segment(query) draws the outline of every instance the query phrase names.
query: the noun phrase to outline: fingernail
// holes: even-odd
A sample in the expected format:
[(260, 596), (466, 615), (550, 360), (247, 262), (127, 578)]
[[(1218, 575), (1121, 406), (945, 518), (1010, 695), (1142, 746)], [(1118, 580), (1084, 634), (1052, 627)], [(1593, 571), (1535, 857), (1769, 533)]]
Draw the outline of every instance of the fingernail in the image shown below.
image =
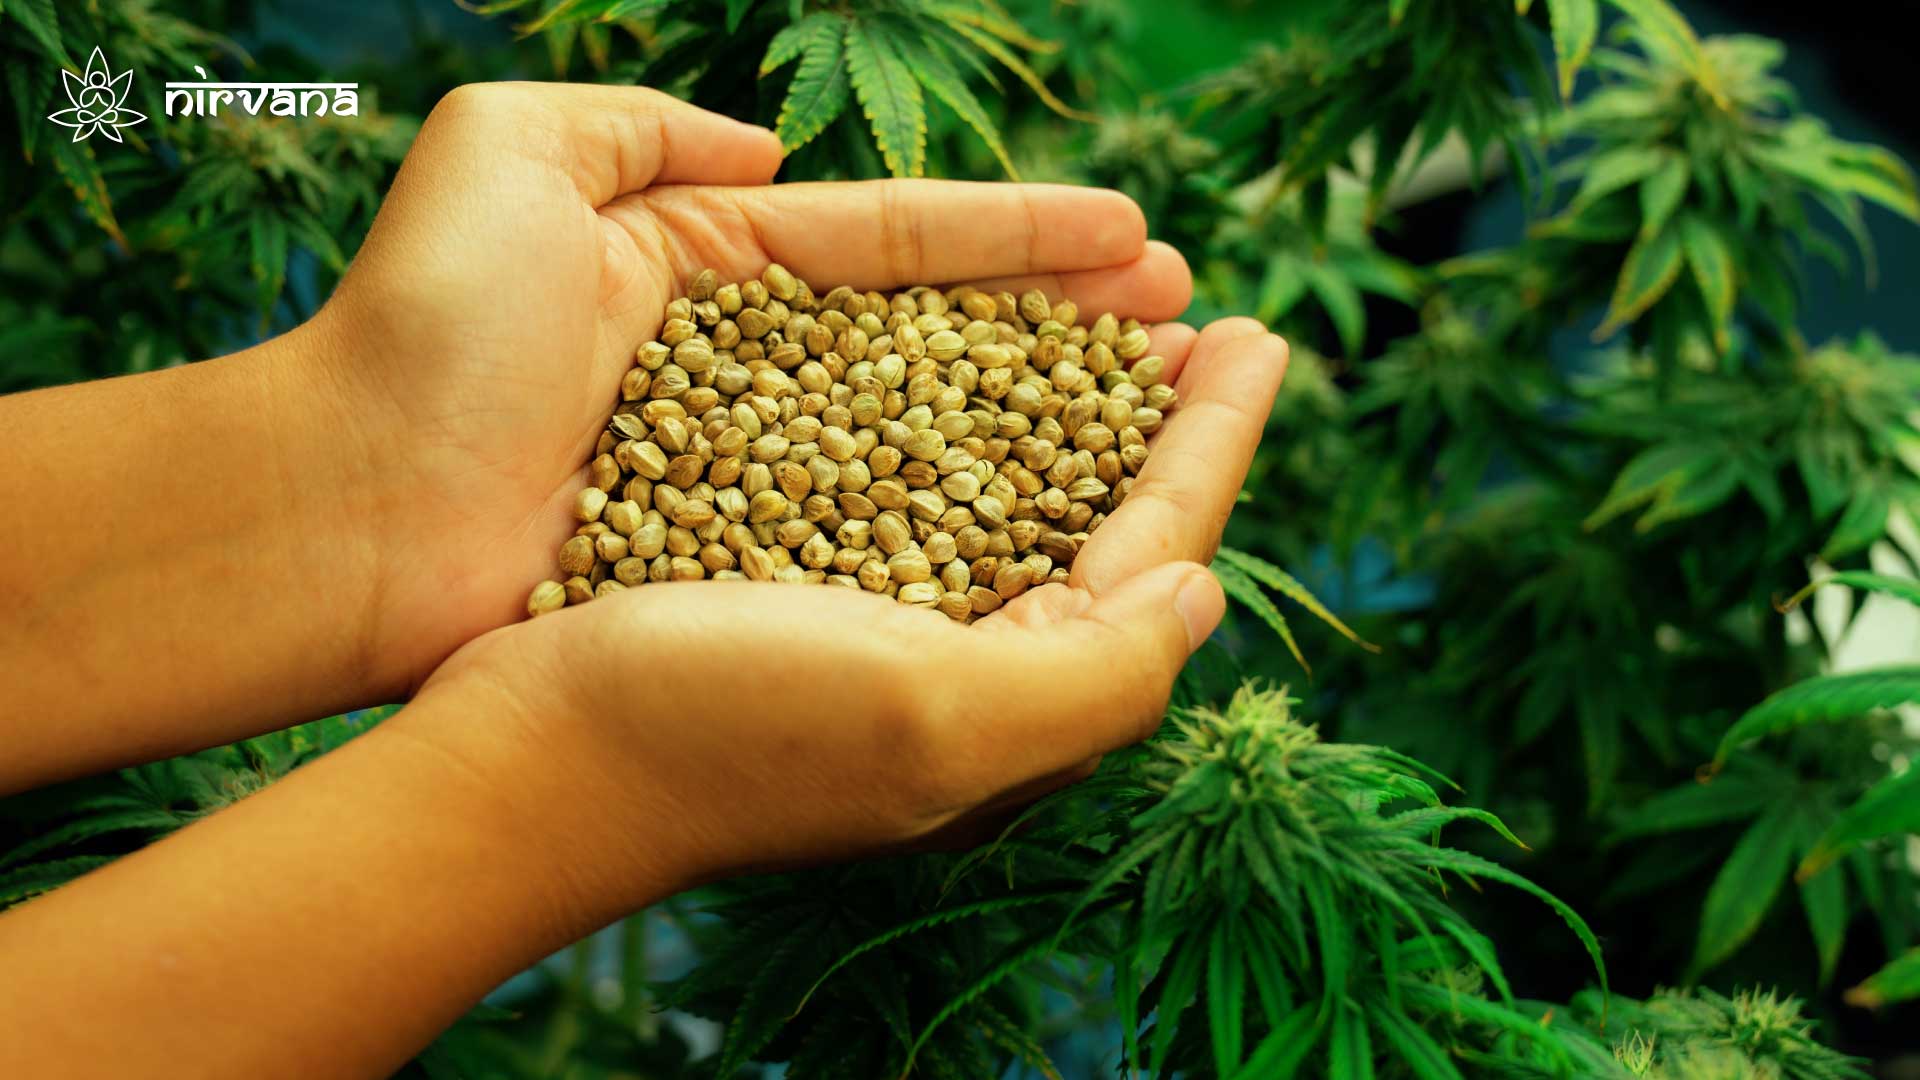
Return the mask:
[(1224, 613), (1225, 599), (1220, 586), (1210, 573), (1202, 571), (1192, 574), (1181, 586), (1175, 600), (1175, 607), (1187, 627), (1190, 654), (1198, 649), (1218, 624)]

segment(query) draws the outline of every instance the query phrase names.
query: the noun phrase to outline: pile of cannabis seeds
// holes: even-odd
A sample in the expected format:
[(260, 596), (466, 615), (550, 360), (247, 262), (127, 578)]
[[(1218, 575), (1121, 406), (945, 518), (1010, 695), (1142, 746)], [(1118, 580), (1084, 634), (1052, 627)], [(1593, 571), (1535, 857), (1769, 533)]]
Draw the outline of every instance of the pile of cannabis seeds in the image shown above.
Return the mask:
[(1142, 325), (1106, 313), (1084, 326), (1072, 301), (1050, 302), (1044, 294), (918, 287), (888, 295), (838, 287), (821, 297), (776, 263), (755, 281), (721, 285), (712, 269), (695, 276), (685, 296), (668, 304), (659, 338), (641, 346), (573, 507), (579, 526), (558, 552), (560, 579), (535, 586), (527, 606), (533, 616), (648, 582), (737, 579), (838, 585), (880, 593), (969, 622), (1042, 582), (1066, 580), (1075, 553), (1127, 493), (1148, 455), (1147, 440), (1177, 400)]

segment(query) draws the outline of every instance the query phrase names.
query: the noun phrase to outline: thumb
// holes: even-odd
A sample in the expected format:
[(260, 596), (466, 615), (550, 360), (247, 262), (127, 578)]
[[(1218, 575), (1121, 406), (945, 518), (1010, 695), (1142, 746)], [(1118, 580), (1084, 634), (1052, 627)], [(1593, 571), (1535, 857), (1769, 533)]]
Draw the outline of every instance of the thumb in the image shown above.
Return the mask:
[(1034, 775), (1064, 769), (1149, 736), (1157, 728), (1175, 680), (1188, 658), (1213, 630), (1224, 613), (1225, 597), (1211, 573), (1195, 562), (1164, 563), (1096, 597), (1079, 589), (1057, 622), (1037, 627), (968, 635), (982, 653), (971, 670), (998, 673), (1002, 698), (1019, 706), (997, 712), (986, 721), (1000, 728), (994, 743), (1022, 756), (1019, 772)]
[(432, 156), (457, 159), (469, 168), (453, 175), (481, 175), (498, 166), (503, 152), (516, 154), (569, 179), (589, 205), (599, 207), (619, 196), (657, 184), (758, 185), (770, 183), (782, 160), (781, 143), (771, 131), (705, 110), (650, 88), (503, 81), (458, 86), (436, 106), (416, 145)]

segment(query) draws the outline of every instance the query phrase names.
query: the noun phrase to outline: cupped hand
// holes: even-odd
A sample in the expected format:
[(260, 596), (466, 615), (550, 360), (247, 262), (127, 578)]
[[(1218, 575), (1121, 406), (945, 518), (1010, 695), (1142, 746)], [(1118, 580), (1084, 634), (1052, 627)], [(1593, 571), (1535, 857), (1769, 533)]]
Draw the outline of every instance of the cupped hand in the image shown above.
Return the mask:
[(585, 925), (593, 925), (702, 879), (978, 836), (1010, 809), (1086, 774), (1103, 754), (1153, 732), (1183, 663), (1219, 620), (1225, 600), (1205, 568), (1236, 498), (1286, 363), (1286, 345), (1250, 320), (1225, 320), (1202, 331), (1164, 325), (1151, 332), (1184, 402), (1165, 422), (1130, 493), (1079, 551), (1069, 582), (1032, 588), (971, 627), (861, 590), (724, 581), (648, 584), (485, 635), (450, 659), (423, 691), (423, 700), (483, 700), (510, 722), (433, 724), (434, 715), (465, 715), (465, 708), (423, 710), (426, 739), (499, 779), (489, 787), (525, 791), (528, 775), (547, 776), (545, 793), (523, 795), (551, 828)]
[[(964, 282), (1071, 297), (1085, 310), (1159, 321), (1184, 310), (1192, 289), (1186, 265), (1173, 249), (1147, 241), (1139, 208), (1117, 193), (1057, 186), (914, 181), (769, 185), (782, 155), (774, 135), (645, 89), (536, 84), (480, 84), (455, 90), (429, 116), (349, 274), (317, 321), (336, 344), (340, 389), (356, 419), (340, 436), (380, 481), (382, 585), (365, 634), (378, 681), (403, 690), (419, 683), (444, 656), (476, 635), (520, 617), (528, 585), (551, 573), (581, 471), (639, 345), (658, 333), (664, 307), (702, 267), (745, 281), (776, 260), (816, 285), (884, 288)], [(1146, 555), (1202, 557), (1206, 545), (1142, 532), (1129, 556), (1093, 554), (1087, 580), (1118, 581)], [(1238, 401), (1265, 400), (1261, 386), (1277, 381), (1283, 353), (1261, 358), (1252, 384), (1225, 370), (1201, 384)], [(1194, 344), (1192, 330), (1168, 328), (1156, 332), (1157, 348), (1177, 367)], [(1195, 496), (1170, 480), (1159, 516), (1178, 517)], [(1205, 418), (1221, 406), (1201, 399), (1183, 407)]]

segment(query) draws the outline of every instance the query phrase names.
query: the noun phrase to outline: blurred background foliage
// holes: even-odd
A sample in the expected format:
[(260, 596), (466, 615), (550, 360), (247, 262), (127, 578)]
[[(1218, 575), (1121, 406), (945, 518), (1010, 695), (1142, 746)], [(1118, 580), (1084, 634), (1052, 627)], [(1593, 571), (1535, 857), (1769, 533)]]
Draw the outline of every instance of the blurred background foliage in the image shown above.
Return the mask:
[[(1101, 184), (1127, 191), (1195, 269), (1193, 320), (1249, 312), (1290, 336), (1294, 361), (1217, 569), (1241, 605), (1187, 672), (1163, 737), (1031, 812), (1026, 828), (990, 848), (731, 883), (632, 919), (510, 983), (413, 1065), (430, 1076), (759, 1076), (757, 1060), (793, 1076), (1101, 1076), (1126, 1064), (1169, 1076), (1912, 1077), (1920, 975), (1911, 838), (1920, 799), (1910, 704), (1920, 697), (1913, 524), (1920, 460), (1916, 423), (1920, 199), (1898, 149), (1920, 144), (1894, 39), (1870, 17), (1824, 18), (1791, 5), (1621, 0), (1208, 0), (476, 0), (316, 7), (277, 0), (0, 0), (0, 62), (11, 107), (0, 111), (0, 233), (0, 390), (156, 368), (227, 351), (301, 321), (324, 300), (433, 100), (456, 83), (513, 76), (650, 84), (778, 130), (791, 149), (782, 180), (923, 175)], [(241, 796), (378, 720), (359, 714), (0, 803), (0, 906), (32, 896)], [(361, 80), (359, 118), (170, 120), (159, 89), (197, 64), (231, 78)], [(42, 119), (94, 44), (135, 79), (129, 144), (71, 143)], [(1289, 622), (1275, 592), (1328, 617)], [(1829, 576), (1836, 581), (1790, 612), (1784, 599)]]

